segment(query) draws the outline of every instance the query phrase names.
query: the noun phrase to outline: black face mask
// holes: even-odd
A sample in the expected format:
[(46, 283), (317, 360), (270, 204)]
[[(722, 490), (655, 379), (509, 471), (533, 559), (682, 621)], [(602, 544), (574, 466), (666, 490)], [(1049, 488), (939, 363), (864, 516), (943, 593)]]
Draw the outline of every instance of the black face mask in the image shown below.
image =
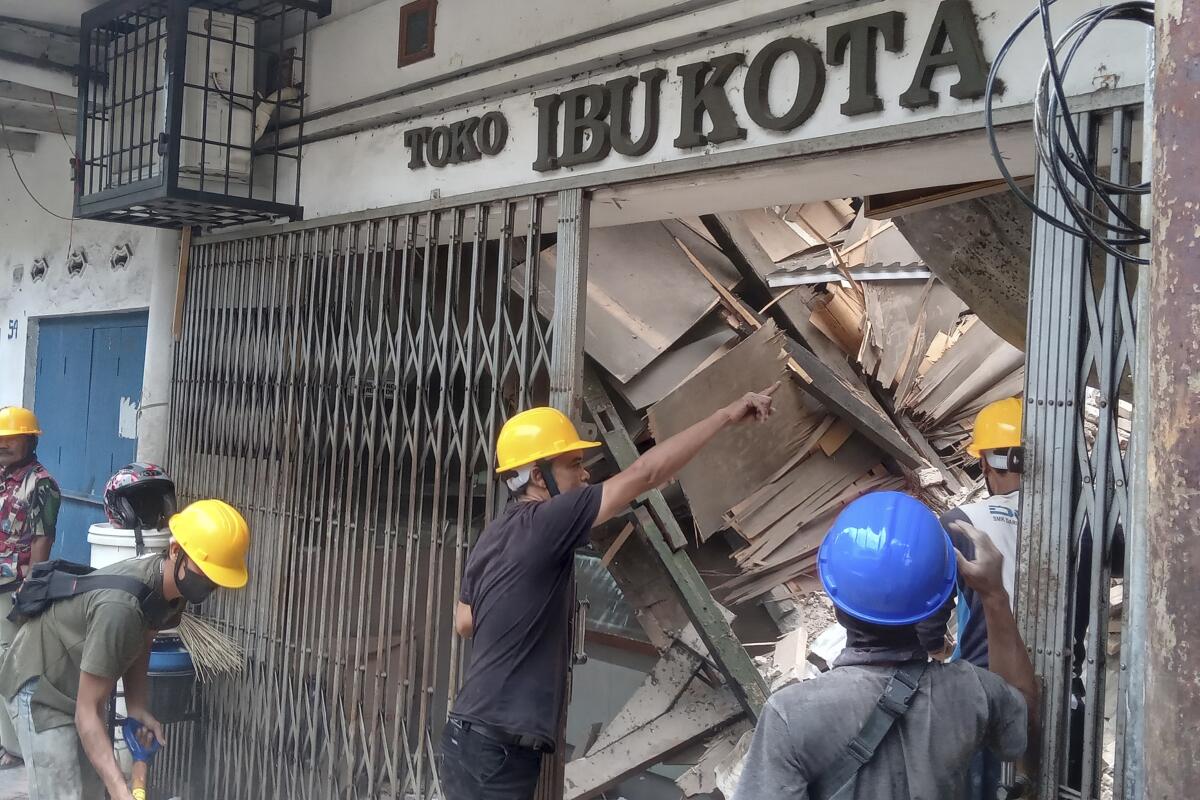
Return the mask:
[(206, 576), (201, 573), (187, 569), (188, 556), (180, 552), (175, 564), (175, 583), (180, 593), (187, 602), (194, 605), (202, 603), (218, 586)]

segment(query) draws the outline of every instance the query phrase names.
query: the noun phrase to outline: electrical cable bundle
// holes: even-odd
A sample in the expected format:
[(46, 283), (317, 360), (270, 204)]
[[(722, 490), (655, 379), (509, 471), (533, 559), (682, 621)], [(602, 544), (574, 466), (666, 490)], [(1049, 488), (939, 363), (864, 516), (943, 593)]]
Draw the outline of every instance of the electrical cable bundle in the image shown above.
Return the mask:
[[(1139, 22), (1154, 28), (1154, 4), (1149, 0), (1131, 0), (1093, 9), (1076, 19), (1056, 41), (1050, 23), (1050, 8), (1056, 0), (1038, 0), (1038, 7), (1030, 12), (1002, 44), (988, 76), (985, 100), (985, 123), (992, 156), (1010, 189), (1043, 221), (1061, 230), (1087, 240), (1119, 259), (1146, 265), (1149, 260), (1134, 255), (1130, 250), (1149, 243), (1151, 233), (1125, 210), (1124, 198), (1131, 195), (1148, 196), (1149, 180), (1133, 185), (1120, 182), (1119, 176), (1101, 177), (1097, 174), (1086, 145), (1072, 117), (1062, 82), (1083, 42), (1105, 21)], [(1035, 97), (1034, 138), (1040, 168), (1050, 177), (1072, 221), (1067, 222), (1044, 210), (1020, 188), (1004, 162), (996, 138), (993, 120), (993, 100), (1001, 64), (1022, 32), (1040, 18), (1047, 59), (1041, 72)], [(1088, 204), (1094, 199), (1103, 205), (1104, 214), (1097, 214)]]

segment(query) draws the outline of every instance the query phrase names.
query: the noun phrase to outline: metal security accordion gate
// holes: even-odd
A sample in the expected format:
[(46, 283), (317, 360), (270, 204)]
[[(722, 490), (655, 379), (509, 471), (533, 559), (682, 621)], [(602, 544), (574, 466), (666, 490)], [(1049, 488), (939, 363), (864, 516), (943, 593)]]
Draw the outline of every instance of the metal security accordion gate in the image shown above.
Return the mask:
[[(577, 371), (572, 342), (556, 360), (551, 342), (576, 336), (570, 313), (547, 322), (556, 280), (538, 267), (538, 253), (557, 238), (562, 253), (581, 232), (579, 191), (560, 195), (285, 226), (265, 232), (203, 238), (191, 248), (182, 336), (176, 347), (169, 463), (185, 499), (223, 497), (244, 511), (252, 529), (251, 582), (243, 591), (219, 593), (203, 610), (247, 649), (247, 672), (201, 687), (197, 721), (177, 735), (186, 741), (156, 778), (161, 790), (191, 798), (425, 798), (437, 795), (436, 740), (461, 677), (466, 652), (452, 630), (453, 609), (468, 548), (503, 501), (494, 473), (493, 443), (505, 418), (520, 408), (547, 403), (556, 362)], [(559, 259), (560, 298), (575, 296), (560, 285), (579, 276)], [(547, 212), (561, 208), (558, 229), (542, 230)]]
[[(1145, 589), (1145, 543), (1138, 487), (1145, 456), (1134, 389), (1149, 367), (1139, 341), (1144, 294), (1138, 268), (1042, 221), (1035, 221), (1029, 300), (1024, 436), (1028, 455), (1022, 487), (1021, 536), (1017, 592), (1017, 620), (1042, 682), (1041, 773), (1033, 796), (1044, 799), (1138, 797), (1139, 734), (1145, 629), (1138, 616)], [(1077, 114), (1074, 119), (1098, 172), (1118, 183), (1138, 183), (1141, 106)], [(1043, 169), (1036, 180), (1038, 205), (1061, 220), (1070, 219), (1049, 175)], [(1139, 210), (1128, 195), (1113, 195), (1117, 207), (1136, 218)], [(1101, 203), (1076, 182), (1075, 196), (1103, 214)]]

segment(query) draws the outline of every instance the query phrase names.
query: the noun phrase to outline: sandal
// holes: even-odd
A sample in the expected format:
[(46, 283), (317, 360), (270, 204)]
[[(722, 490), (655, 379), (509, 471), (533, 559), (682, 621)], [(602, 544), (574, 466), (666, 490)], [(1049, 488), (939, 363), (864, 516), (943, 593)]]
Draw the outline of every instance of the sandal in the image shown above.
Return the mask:
[(24, 766), (24, 762), (22, 758), (14, 754), (0, 746), (0, 771), (8, 770)]

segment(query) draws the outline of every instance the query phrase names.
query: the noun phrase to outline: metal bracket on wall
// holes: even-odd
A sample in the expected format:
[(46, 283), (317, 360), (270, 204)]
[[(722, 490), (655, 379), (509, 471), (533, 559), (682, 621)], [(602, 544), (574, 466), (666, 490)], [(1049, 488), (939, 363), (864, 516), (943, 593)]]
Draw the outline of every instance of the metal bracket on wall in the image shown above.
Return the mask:
[[(635, 503), (634, 516), (673, 583), (686, 612), (739, 703), (754, 721), (767, 697), (767, 685), (750, 657), (734, 634), (728, 622), (683, 547), (687, 541), (660, 491), (655, 488)], [(629, 467), (638, 456), (636, 446), (621, 421), (601, 379), (591, 367), (584, 371), (583, 391), (584, 400), (617, 466), (622, 469)]]

